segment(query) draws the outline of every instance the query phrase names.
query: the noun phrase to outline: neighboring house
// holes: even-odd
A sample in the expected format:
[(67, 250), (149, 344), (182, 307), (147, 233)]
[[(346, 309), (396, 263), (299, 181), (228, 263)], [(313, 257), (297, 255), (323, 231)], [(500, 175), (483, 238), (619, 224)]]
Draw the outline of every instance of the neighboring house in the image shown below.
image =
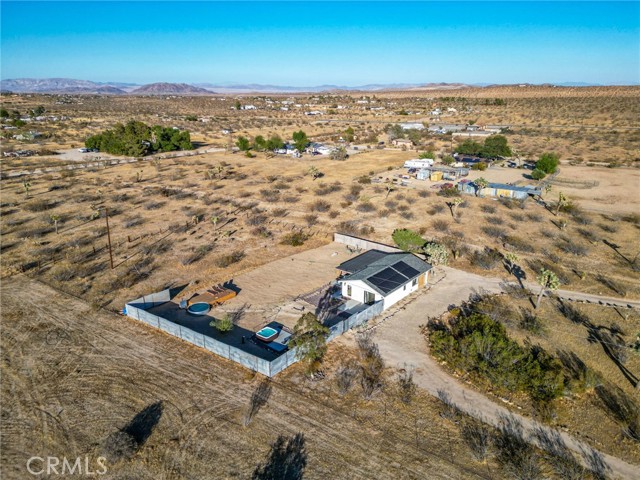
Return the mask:
[(395, 146), (399, 146), (400, 147), (405, 146), (409, 148), (413, 146), (413, 142), (411, 140), (399, 138), (397, 139), (392, 140), (392, 144)]
[(400, 127), (404, 130), (412, 130), (410, 129), (419, 130), (424, 130), (425, 128), (424, 124), (419, 122), (409, 122), (407, 123), (399, 123)]
[(540, 189), (533, 186), (520, 186), (497, 183), (489, 183), (486, 188), (479, 189), (475, 183), (462, 180), (464, 181), (458, 182), (457, 189), (463, 193), (477, 195), (481, 197), (510, 198), (522, 200), (526, 199), (530, 196), (539, 196), (543, 193)]
[(395, 252), (391, 253), (378, 250), (370, 250), (341, 264), (337, 268), (342, 276), (339, 280), (343, 297), (355, 300), (364, 304), (372, 304), (383, 300), (383, 310), (388, 308), (403, 298), (427, 284), (429, 272), (432, 266), (411, 253), (401, 252)]

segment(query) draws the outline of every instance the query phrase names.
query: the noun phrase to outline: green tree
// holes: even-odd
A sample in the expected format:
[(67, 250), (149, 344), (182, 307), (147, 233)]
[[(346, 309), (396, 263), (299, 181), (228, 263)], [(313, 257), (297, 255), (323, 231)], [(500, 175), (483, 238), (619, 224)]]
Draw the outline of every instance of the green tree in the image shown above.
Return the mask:
[(258, 135), (254, 138), (253, 143), (253, 148), (257, 151), (262, 151), (266, 149), (267, 142), (263, 136), (262, 135)]
[(346, 148), (342, 146), (338, 147), (331, 151), (330, 158), (333, 160), (345, 160), (348, 158), (348, 154)]
[(519, 260), (519, 258), (515, 253), (511, 252), (507, 252), (504, 256), (506, 266), (509, 273), (509, 274), (513, 274), (514, 270), (516, 267)]
[(293, 139), (295, 148), (301, 153), (305, 150), (308, 143), (308, 139), (306, 134), (304, 131), (300, 130), (296, 132), (294, 132), (292, 137)]
[(481, 156), (487, 158), (508, 157), (512, 155), (512, 151), (508, 145), (508, 142), (506, 137), (502, 135), (491, 135), (485, 139), (484, 144), (480, 152)]
[(273, 135), (267, 140), (266, 145), (266, 149), (271, 151), (280, 149), (284, 147), (284, 143), (282, 139), (277, 135)]
[(543, 170), (536, 168), (531, 172), (531, 177), (536, 180), (542, 180), (546, 175), (546, 174)]
[(249, 141), (246, 137), (242, 136), (239, 136), (236, 142), (236, 146), (242, 151), (248, 151), (251, 147), (251, 145)]
[(322, 174), (319, 169), (315, 166), (311, 165), (307, 171), (307, 175), (308, 174), (313, 177), (311, 178), (314, 180), (322, 176)]
[(294, 328), (292, 339), (289, 344), (296, 349), (296, 357), (305, 365), (305, 369), (308, 375), (312, 377), (319, 369), (327, 350), (326, 342), (330, 332), (329, 328), (323, 325), (313, 313), (307, 312), (299, 318)]
[(214, 320), (210, 322), (210, 326), (215, 328), (222, 333), (226, 333), (230, 331), (234, 328), (234, 324), (230, 314), (226, 314), (222, 317)]
[(354, 140), (354, 130), (350, 125), (343, 133), (343, 139), (347, 142), (353, 142)]
[(410, 252), (416, 252), (420, 250), (426, 244), (426, 240), (420, 236), (417, 232), (409, 229), (395, 229), (392, 235), (392, 238), (397, 246), (402, 250)]
[(483, 146), (479, 143), (470, 139), (467, 139), (457, 146), (457, 152), (462, 154), (469, 155), (478, 155), (481, 153)]
[(394, 124), (392, 125), (388, 125), (387, 129), (386, 127), (386, 132), (389, 136), (390, 140), (392, 140), (405, 137), (405, 132), (403, 128), (399, 125), (398, 124)]
[(535, 308), (538, 308), (545, 290), (551, 290), (549, 291), (557, 290), (560, 285), (560, 281), (555, 273), (549, 270), (543, 268), (537, 278), (537, 281), (541, 288), (536, 301)]
[(427, 150), (429, 151), (421, 152), (418, 157), (418, 158), (423, 159), (435, 159), (436, 156), (433, 150)]
[(236, 100), (234, 104), (234, 106), (236, 110), (240, 110), (241, 108), (241, 104), (239, 100)]
[(455, 159), (451, 155), (447, 155), (443, 157), (442, 162), (444, 164), (449, 166), (455, 163)]
[(559, 164), (559, 156), (555, 153), (551, 152), (547, 152), (542, 154), (536, 164), (535, 168), (547, 174), (555, 173)]
[(4, 119), (9, 117), (9, 111), (4, 108), (0, 108), (0, 118)]

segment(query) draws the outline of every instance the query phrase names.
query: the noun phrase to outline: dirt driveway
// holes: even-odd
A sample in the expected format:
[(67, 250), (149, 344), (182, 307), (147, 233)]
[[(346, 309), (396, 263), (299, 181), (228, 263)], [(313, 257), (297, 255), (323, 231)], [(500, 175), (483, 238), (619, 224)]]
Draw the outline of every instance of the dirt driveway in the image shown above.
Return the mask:
[[(428, 347), (424, 337), (420, 334), (419, 327), (427, 322), (428, 316), (438, 316), (445, 312), (449, 305), (458, 305), (469, 297), (473, 291), (482, 288), (489, 292), (500, 292), (500, 279), (488, 278), (446, 267), (439, 267), (433, 284), (430, 290), (424, 291), (407, 304), (388, 311), (385, 319), (375, 330), (375, 339), (388, 366), (401, 369), (405, 364), (415, 367), (414, 379), (418, 385), (433, 395), (437, 395), (439, 389), (449, 393), (453, 402), (466, 412), (476, 417), (481, 418), (495, 425), (499, 423), (500, 416), (510, 414), (507, 409), (495, 403), (487, 397), (467, 387), (444, 371), (428, 352)], [(615, 474), (623, 478), (640, 478), (640, 468), (608, 455), (602, 454), (603, 458)], [(580, 454), (582, 450), (589, 452), (590, 448), (565, 433), (559, 432), (569, 448)], [(526, 433), (531, 433), (539, 424), (525, 417), (516, 416), (523, 424)]]

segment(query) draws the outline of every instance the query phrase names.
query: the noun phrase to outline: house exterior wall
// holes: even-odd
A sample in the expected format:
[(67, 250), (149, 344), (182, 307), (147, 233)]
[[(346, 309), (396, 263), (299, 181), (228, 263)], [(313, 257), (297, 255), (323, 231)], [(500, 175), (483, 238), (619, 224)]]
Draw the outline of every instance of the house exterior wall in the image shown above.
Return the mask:
[[(368, 286), (362, 281), (358, 280), (354, 280), (350, 281), (342, 281), (342, 293), (343, 297), (352, 299), (362, 303), (364, 303), (364, 295), (365, 291), (372, 292), (375, 296), (375, 301), (383, 300), (383, 297), (378, 293)], [(349, 285), (351, 288), (351, 295), (348, 295), (348, 291)]]
[[(428, 284), (428, 276), (429, 272), (425, 272), (421, 277), (415, 278), (417, 284), (413, 285), (413, 280), (394, 291), (385, 297), (376, 292), (367, 285), (362, 280), (342, 281), (342, 297), (349, 298), (364, 303), (364, 296), (365, 290), (375, 294), (375, 301), (383, 300), (383, 309), (385, 310), (423, 286)], [(348, 294), (349, 286), (351, 287), (351, 295)], [(419, 278), (424, 277), (424, 284)]]

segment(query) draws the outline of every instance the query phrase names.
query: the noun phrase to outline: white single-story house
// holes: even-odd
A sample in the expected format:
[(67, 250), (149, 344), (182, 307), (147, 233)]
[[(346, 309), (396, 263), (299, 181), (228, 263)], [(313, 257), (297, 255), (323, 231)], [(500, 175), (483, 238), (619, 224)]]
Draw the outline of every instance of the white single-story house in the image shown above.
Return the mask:
[(400, 127), (404, 130), (409, 130), (413, 129), (418, 130), (424, 130), (425, 128), (424, 124), (420, 122), (408, 122), (406, 123), (399, 123)]
[(432, 266), (411, 253), (401, 252), (385, 252), (378, 250), (370, 250), (341, 264), (337, 268), (341, 276), (339, 279), (342, 296), (366, 304), (372, 304), (379, 301), (383, 301), (383, 310), (388, 308), (413, 292), (425, 286), (428, 282), (428, 277)]

